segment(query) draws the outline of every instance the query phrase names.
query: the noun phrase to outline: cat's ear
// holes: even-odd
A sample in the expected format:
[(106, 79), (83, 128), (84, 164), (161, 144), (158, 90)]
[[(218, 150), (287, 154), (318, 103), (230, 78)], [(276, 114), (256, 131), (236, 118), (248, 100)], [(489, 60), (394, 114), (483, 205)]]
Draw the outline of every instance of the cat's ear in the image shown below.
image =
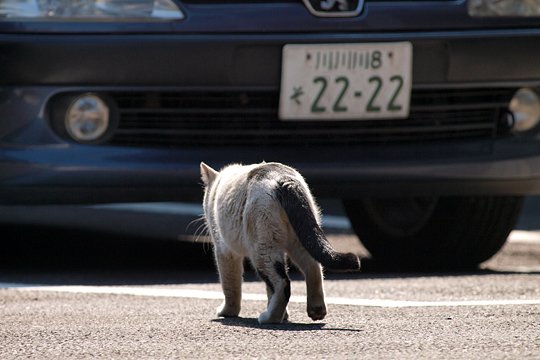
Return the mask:
[(219, 173), (215, 170), (203, 162), (202, 161), (200, 165), (201, 177), (203, 181), (206, 186), (210, 185), (215, 179)]

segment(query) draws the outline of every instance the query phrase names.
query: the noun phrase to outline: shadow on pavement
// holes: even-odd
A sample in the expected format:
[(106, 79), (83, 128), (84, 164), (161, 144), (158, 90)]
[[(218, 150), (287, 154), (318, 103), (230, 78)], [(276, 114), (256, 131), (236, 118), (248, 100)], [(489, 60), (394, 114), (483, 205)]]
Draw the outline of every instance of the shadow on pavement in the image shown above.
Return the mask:
[(267, 324), (261, 325), (256, 318), (230, 317), (232, 318), (220, 318), (212, 320), (212, 322), (216, 322), (228, 326), (263, 329), (269, 330), (292, 331), (299, 331), (303, 332), (310, 331), (330, 331), (362, 332), (365, 330), (359, 329), (353, 329), (329, 327), (326, 326), (327, 324), (323, 322), (303, 323), (298, 323), (290, 322), (279, 324)]
[(62, 228), (28, 227), (23, 228), (19, 227), (2, 227), (2, 241), (0, 245), (0, 282), (12, 282), (50, 284), (91, 285), (116, 285), (171, 284), (184, 283), (188, 280), (195, 283), (218, 282), (218, 277), (215, 269), (211, 245), (209, 244), (174, 241), (150, 240), (144, 237), (138, 238), (79, 231)]
[[(0, 245), (0, 282), (79, 285), (146, 285), (200, 283), (215, 283), (219, 281), (210, 244), (189, 242), (154, 240), (143, 237), (113, 235), (61, 228), (27, 227), (13, 226), (0, 228), (2, 232), (2, 241)], [(358, 273), (326, 273), (326, 279), (411, 278), (409, 277), (514, 274), (517, 272), (476, 268), (460, 269), (460, 271), (431, 271), (427, 269), (399, 268), (387, 263), (378, 262), (370, 258), (363, 258), (362, 263), (362, 271)], [(245, 281), (259, 281), (254, 272), (246, 265)], [(290, 277), (295, 280), (303, 279), (302, 275), (293, 269)]]

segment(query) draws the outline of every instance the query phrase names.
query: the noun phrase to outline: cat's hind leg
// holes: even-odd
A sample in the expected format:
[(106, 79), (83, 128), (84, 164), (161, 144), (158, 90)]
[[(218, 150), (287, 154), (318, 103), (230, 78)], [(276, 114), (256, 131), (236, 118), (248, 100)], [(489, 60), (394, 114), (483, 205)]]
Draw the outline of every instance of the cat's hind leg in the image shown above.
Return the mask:
[(233, 253), (225, 249), (220, 249), (217, 245), (215, 248), (215, 255), (222, 287), (225, 298), (224, 302), (217, 308), (217, 316), (222, 317), (234, 317), (238, 316), (241, 308), (241, 291), (243, 271), (243, 257)]
[(287, 311), (287, 307), (291, 293), (290, 280), (288, 276), (284, 253), (280, 251), (276, 251), (272, 255), (263, 252), (263, 255), (259, 256), (252, 260), (258, 275), (266, 284), (269, 299), (267, 308), (258, 318), (259, 324), (277, 323), (281, 323), (287, 320), (288, 316)]
[(327, 310), (324, 298), (323, 275), (321, 265), (310, 256), (305, 249), (299, 244), (288, 250), (288, 254), (293, 262), (301, 271), (304, 275), (306, 281), (307, 295), (307, 312), (309, 317), (313, 320), (323, 320), (327, 313)]
[[(267, 308), (270, 304), (271, 300), (274, 293), (274, 289), (267, 284), (266, 286), (267, 300)], [(283, 317), (283, 322), (287, 322), (289, 317), (287, 308), (286, 307), (285, 313)], [(258, 276), (262, 279), (260, 275)]]

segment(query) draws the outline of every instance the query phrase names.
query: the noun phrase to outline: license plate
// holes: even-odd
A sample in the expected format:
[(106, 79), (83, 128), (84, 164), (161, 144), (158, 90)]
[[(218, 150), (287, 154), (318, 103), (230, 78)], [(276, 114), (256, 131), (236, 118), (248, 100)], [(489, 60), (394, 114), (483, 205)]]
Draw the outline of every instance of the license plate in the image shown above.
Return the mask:
[(412, 77), (412, 44), (408, 42), (390, 43), (340, 44), (320, 44), (312, 45), (290, 44), (283, 47), (283, 56), (279, 111), (280, 120), (354, 120), (407, 118), (409, 111)]

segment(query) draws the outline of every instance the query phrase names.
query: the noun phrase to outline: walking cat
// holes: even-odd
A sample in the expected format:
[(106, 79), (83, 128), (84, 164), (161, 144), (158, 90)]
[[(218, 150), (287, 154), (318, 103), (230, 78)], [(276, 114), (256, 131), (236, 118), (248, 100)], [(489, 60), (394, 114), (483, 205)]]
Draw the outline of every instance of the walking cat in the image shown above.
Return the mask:
[(260, 278), (265, 282), (268, 299), (267, 309), (258, 318), (259, 324), (280, 323), (288, 319), (287, 306), (290, 296), (290, 284), (285, 255), (289, 257), (305, 276), (307, 289), (307, 314), (313, 320), (322, 320), (327, 312), (324, 299), (322, 266), (336, 270), (360, 270), (360, 259), (352, 253), (344, 254), (336, 252), (329, 244), (320, 226), (319, 210), (302, 176), (294, 169), (279, 163), (265, 163), (249, 165), (229, 165), (218, 172), (201, 162), (201, 174), (205, 187), (203, 206), (207, 226), (214, 245), (215, 256), (225, 301), (218, 309), (217, 315), (221, 317), (238, 317), (241, 305), (241, 288), (244, 258), (248, 257)]

